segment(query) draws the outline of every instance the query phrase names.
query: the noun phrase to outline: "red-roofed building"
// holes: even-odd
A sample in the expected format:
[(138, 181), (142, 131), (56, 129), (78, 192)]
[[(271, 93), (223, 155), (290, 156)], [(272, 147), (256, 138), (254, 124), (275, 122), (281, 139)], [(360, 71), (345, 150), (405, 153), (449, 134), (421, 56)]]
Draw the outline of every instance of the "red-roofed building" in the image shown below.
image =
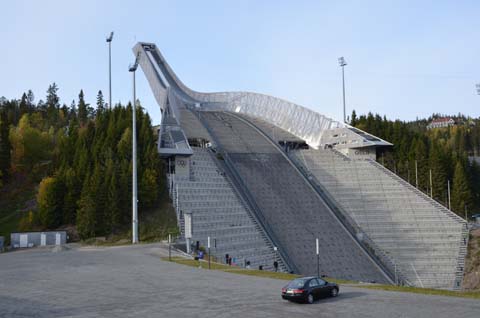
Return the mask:
[(456, 125), (456, 123), (453, 119), (449, 117), (444, 117), (446, 118), (438, 118), (433, 120), (427, 125), (427, 129), (430, 129), (447, 127)]

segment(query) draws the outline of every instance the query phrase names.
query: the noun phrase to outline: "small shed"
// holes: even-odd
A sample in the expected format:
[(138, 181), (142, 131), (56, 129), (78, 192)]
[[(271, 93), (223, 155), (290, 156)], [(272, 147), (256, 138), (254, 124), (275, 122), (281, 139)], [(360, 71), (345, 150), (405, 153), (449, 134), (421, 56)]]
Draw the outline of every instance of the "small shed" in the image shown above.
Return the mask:
[(11, 246), (14, 248), (25, 248), (39, 246), (63, 245), (66, 244), (67, 238), (66, 231), (50, 231), (46, 232), (33, 232), (15, 233), (11, 233)]

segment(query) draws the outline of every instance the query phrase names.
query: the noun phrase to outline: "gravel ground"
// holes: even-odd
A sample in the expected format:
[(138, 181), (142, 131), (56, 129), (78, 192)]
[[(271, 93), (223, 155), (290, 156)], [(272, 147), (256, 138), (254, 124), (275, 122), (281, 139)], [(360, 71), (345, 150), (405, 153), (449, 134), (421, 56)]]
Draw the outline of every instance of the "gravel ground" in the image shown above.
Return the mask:
[(161, 261), (159, 257), (168, 255), (165, 246), (158, 244), (132, 246), (95, 248), (73, 246), (67, 249), (43, 248), (0, 254), (0, 317), (243, 317), (390, 317), (480, 317), (480, 300), (381, 291), (341, 286), (339, 297), (320, 300), (313, 305), (293, 304), (280, 299), (280, 289), (286, 282), (272, 279), (238, 275), (183, 266), (173, 263)]

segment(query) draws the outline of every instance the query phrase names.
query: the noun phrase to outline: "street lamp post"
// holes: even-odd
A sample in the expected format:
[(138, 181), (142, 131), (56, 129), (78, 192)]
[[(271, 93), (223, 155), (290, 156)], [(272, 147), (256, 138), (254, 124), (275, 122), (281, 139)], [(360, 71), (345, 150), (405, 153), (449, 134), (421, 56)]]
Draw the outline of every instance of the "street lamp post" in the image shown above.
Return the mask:
[(139, 53), (136, 58), (135, 63), (129, 67), (129, 72), (132, 72), (133, 76), (133, 90), (132, 113), (132, 243), (137, 245), (138, 241), (138, 228), (137, 193), (137, 155), (136, 151), (137, 146), (136, 137), (136, 90), (135, 73), (137, 69), (139, 60)]
[(111, 76), (111, 43), (113, 39), (113, 35), (114, 33), (113, 30), (107, 38), (106, 41), (109, 45), (109, 107), (111, 110), (112, 106), (112, 95)]
[(345, 87), (344, 70), (344, 66), (348, 65), (347, 64), (343, 56), (338, 58), (339, 65), (342, 69), (342, 78), (343, 96), (343, 122), (346, 123), (346, 110), (345, 93)]

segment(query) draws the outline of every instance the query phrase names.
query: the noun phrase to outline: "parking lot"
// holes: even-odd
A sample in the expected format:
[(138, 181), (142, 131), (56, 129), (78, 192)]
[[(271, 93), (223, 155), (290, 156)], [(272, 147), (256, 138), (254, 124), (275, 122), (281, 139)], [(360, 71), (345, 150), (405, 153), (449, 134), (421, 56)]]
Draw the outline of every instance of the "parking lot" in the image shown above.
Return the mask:
[(161, 261), (159, 257), (168, 255), (166, 249), (159, 244), (102, 248), (82, 247), (75, 246), (61, 251), (52, 248), (36, 249), (0, 254), (0, 317), (300, 317), (300, 315), (322, 317), (478, 317), (480, 312), (480, 300), (379, 291), (341, 286), (340, 297), (321, 300), (312, 305), (304, 305), (285, 302), (280, 298), (280, 290), (285, 281), (238, 275), (183, 266), (173, 263)]

